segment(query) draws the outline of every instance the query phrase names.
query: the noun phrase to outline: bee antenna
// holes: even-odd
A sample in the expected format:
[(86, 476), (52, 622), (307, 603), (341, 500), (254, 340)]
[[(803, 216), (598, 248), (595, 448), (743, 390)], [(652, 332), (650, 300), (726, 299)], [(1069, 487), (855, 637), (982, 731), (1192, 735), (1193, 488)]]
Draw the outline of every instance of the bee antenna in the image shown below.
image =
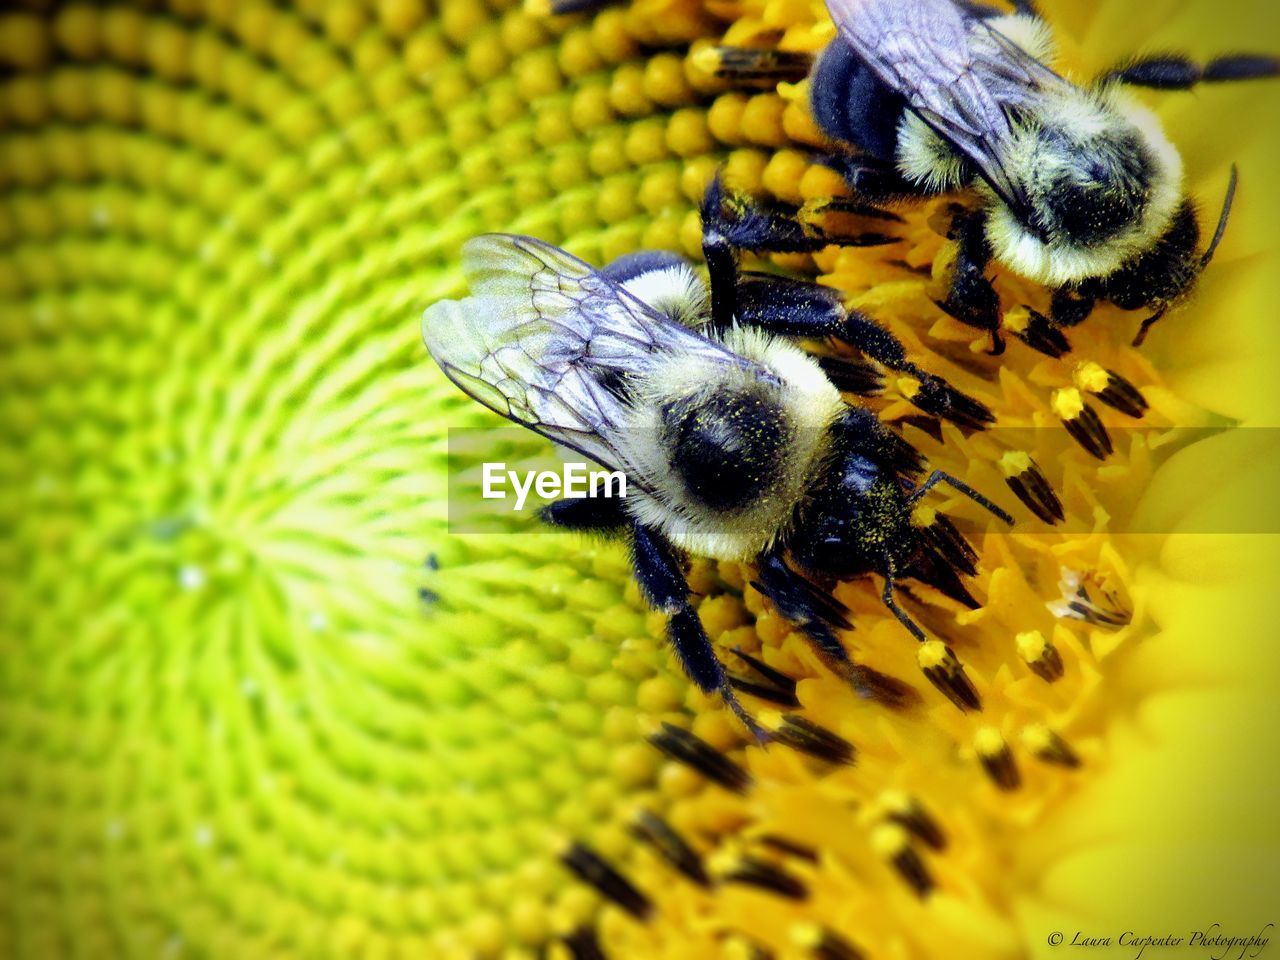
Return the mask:
[(1237, 188), (1239, 178), (1237, 164), (1232, 164), (1229, 182), (1215, 233), (1208, 247), (1202, 257), (1200, 266), (1202, 271), (1208, 266), (1224, 236), (1232, 208)]
[(885, 605), (895, 617), (917, 641), (922, 643), (926, 642), (927, 638), (922, 628), (912, 620), (908, 614), (898, 605), (893, 595), (896, 584), (896, 576), (895, 565), (887, 552), (882, 555), (885, 564), (884, 581), (884, 587), (882, 593), (882, 599)]

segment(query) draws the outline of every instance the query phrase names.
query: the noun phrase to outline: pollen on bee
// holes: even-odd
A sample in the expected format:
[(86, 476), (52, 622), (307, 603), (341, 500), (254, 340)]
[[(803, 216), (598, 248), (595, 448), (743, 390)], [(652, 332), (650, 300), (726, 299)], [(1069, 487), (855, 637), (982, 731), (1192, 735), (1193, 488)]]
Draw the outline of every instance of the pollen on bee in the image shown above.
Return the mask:
[(948, 645), (938, 640), (924, 642), (918, 649), (917, 658), (921, 670), (934, 686), (956, 706), (962, 711), (982, 710), (981, 696), (968, 677), (962, 664)]

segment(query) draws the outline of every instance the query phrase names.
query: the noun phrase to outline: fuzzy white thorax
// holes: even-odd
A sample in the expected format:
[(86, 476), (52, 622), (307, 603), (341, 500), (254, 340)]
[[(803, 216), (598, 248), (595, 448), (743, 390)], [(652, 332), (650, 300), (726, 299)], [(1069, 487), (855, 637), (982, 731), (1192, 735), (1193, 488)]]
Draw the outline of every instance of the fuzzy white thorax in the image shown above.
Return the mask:
[(633, 418), (624, 431), (629, 447), (628, 473), (641, 479), (646, 492), (634, 488), (624, 504), (638, 522), (657, 529), (679, 548), (694, 554), (721, 560), (749, 560), (760, 554), (786, 531), (794, 510), (826, 454), (830, 427), (844, 409), (843, 399), (813, 358), (794, 346), (750, 328), (732, 328), (721, 338), (730, 351), (769, 370), (778, 381), (765, 387), (785, 413), (788, 442), (786, 457), (772, 490), (743, 509), (731, 512), (713, 511), (693, 499), (683, 485), (668, 448), (662, 443), (663, 429), (661, 406), (673, 400), (702, 398), (714, 391), (759, 390), (762, 382), (754, 370), (711, 363), (694, 358), (673, 357), (637, 386), (636, 401), (630, 406)]
[[(1140, 218), (1132, 226), (1104, 242), (1091, 246), (1044, 241), (1029, 230), (984, 184), (979, 186), (991, 203), (986, 232), (996, 259), (1016, 272), (1036, 282), (1056, 286), (1110, 275), (1132, 258), (1150, 249), (1168, 228), (1184, 197), (1182, 160), (1152, 111), (1113, 86), (1094, 91), (1075, 89), (1046, 108), (1044, 122), (1055, 123), (1083, 138), (1136, 132), (1151, 161), (1150, 193)], [(1060, 161), (1060, 156), (1044, 156), (1033, 126), (1016, 127), (1008, 167), (1045, 175), (1046, 166)]]
[(710, 293), (705, 281), (691, 265), (681, 264), (642, 273), (624, 282), (622, 286), (637, 299), (682, 325), (696, 329), (708, 322), (710, 311)]

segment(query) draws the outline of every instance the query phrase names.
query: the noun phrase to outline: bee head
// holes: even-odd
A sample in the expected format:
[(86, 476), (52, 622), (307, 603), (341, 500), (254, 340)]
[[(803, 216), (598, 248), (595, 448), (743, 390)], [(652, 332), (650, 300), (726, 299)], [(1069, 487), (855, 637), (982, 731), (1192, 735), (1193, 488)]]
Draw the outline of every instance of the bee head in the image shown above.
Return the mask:
[(1214, 235), (1203, 253), (1199, 248), (1201, 232), (1194, 206), (1190, 200), (1184, 200), (1166, 231), (1145, 251), (1102, 280), (1081, 286), (1088, 295), (1106, 299), (1127, 310), (1149, 309), (1154, 312), (1143, 323), (1134, 343), (1140, 346), (1151, 326), (1161, 318), (1168, 309), (1191, 290), (1199, 276), (1211, 261), (1225, 233), (1238, 183), (1238, 171), (1233, 167)]
[(803, 566), (841, 580), (872, 572), (884, 574), (890, 569), (907, 570), (919, 551), (919, 534), (911, 522), (911, 508), (896, 473), (862, 453), (852, 453), (832, 462), (822, 480), (811, 493), (799, 520), (799, 531), (792, 541), (792, 548)]
[(1058, 286), (1106, 277), (1154, 246), (1168, 231), (1183, 199), (1181, 159), (1149, 110), (1115, 90), (1089, 91), (1074, 88), (1050, 100), (1036, 114), (1018, 117), (1008, 167), (1019, 172), (1017, 182), (1021, 192), (1016, 206), (992, 195), (986, 232), (996, 258), (1035, 282)]

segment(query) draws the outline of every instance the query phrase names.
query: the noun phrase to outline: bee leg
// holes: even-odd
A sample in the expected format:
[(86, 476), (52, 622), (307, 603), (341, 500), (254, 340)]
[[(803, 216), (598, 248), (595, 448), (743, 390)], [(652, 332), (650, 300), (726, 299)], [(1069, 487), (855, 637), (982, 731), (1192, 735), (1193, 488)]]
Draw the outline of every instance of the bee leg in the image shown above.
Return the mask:
[(669, 639), (688, 677), (705, 693), (717, 692), (759, 742), (767, 742), (768, 735), (747, 712), (737, 699), (727, 675), (717, 657), (714, 648), (689, 600), (689, 589), (679, 560), (670, 544), (658, 532), (634, 523), (631, 538), (632, 564), (642, 593), (652, 608), (668, 616), (667, 631)]
[(1092, 312), (1096, 303), (1094, 298), (1081, 295), (1066, 287), (1055, 290), (1051, 300), (1050, 319), (1052, 323), (1060, 327), (1074, 327), (1087, 319)]
[(911, 701), (910, 688), (871, 669), (854, 664), (835, 633), (837, 629), (853, 629), (847, 617), (848, 609), (828, 591), (821, 589), (805, 577), (791, 569), (777, 552), (759, 558), (758, 579), (751, 585), (771, 601), (781, 614), (799, 627), (820, 657), (833, 671), (851, 683), (860, 695), (896, 707)]
[(861, 197), (876, 202), (917, 200), (933, 195), (930, 191), (921, 188), (902, 177), (891, 163), (878, 161), (863, 155), (845, 154), (828, 154), (818, 157), (820, 163), (838, 172), (854, 192)]
[(701, 207), (704, 254), (709, 244), (724, 244), (729, 247), (757, 251), (792, 252), (806, 253), (820, 250), (832, 241), (807, 233), (793, 211), (776, 204), (767, 204), (730, 194), (725, 190), (722, 178), (718, 175), (707, 188)]
[(1119, 83), (1159, 90), (1189, 90), (1201, 83), (1228, 82), (1266, 78), (1280, 75), (1280, 59), (1269, 55), (1247, 54), (1226, 55), (1212, 60), (1202, 66), (1186, 56), (1178, 54), (1159, 54), (1132, 59), (1109, 71), (1100, 78), (1102, 83)]
[(950, 237), (957, 242), (957, 251), (953, 268), (952, 282), (946, 299), (935, 302), (939, 308), (964, 324), (988, 332), (992, 340), (992, 356), (1004, 353), (1005, 346), (1000, 331), (1000, 302), (994, 288), (985, 275), (992, 253), (985, 231), (985, 215), (981, 213), (964, 213), (955, 217)]
[[(908, 376), (918, 383), (910, 399), (923, 411), (972, 429), (981, 429), (995, 420), (989, 409), (908, 360), (903, 343), (886, 328), (860, 312), (846, 310), (840, 292), (812, 283), (762, 274), (744, 273), (736, 286), (737, 321), (787, 338), (838, 339), (891, 371)], [(851, 368), (843, 358), (822, 358), (823, 365), (838, 387), (842, 378), (856, 388), (849, 392), (875, 394), (884, 385), (873, 369)]]
[(548, 504), (539, 511), (539, 516), (545, 523), (561, 529), (606, 535), (615, 535), (624, 532), (631, 522), (623, 507), (621, 498), (598, 497), (566, 498)]
[(922, 628), (898, 605), (894, 596), (894, 592), (897, 582), (897, 576), (893, 565), (886, 554), (885, 560), (884, 583), (881, 596), (884, 604), (891, 613), (916, 640), (922, 643), (926, 642), (927, 638)]

